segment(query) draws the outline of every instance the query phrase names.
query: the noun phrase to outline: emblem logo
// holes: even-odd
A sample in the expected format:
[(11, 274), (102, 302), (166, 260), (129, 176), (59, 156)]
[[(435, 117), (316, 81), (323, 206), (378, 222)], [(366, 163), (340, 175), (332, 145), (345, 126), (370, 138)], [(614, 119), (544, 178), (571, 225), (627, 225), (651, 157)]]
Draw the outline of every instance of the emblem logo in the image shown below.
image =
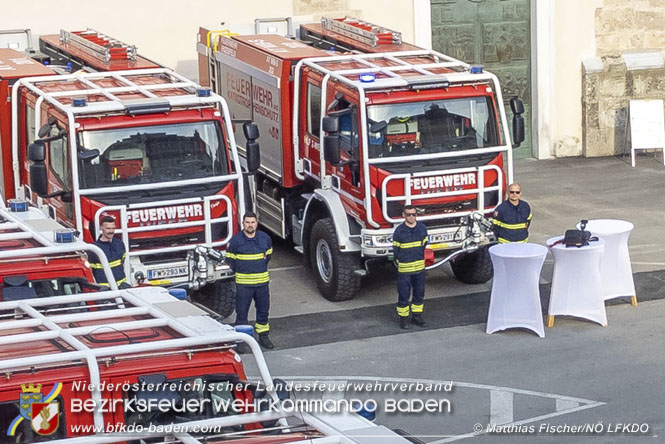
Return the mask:
[(49, 435), (55, 432), (59, 425), (59, 406), (58, 402), (54, 402), (48, 403), (44, 402), (32, 403), (32, 412), (31, 425), (33, 430), (40, 435)]
[(30, 421), (33, 431), (40, 435), (49, 435), (54, 433), (59, 427), (59, 402), (55, 400), (62, 388), (62, 383), (56, 383), (50, 392), (45, 396), (41, 393), (42, 384), (31, 384), (21, 384), (21, 393), (18, 400), (19, 404), (19, 414), (11, 423), (7, 432), (7, 436), (15, 436), (17, 430), (20, 424), (25, 420)]

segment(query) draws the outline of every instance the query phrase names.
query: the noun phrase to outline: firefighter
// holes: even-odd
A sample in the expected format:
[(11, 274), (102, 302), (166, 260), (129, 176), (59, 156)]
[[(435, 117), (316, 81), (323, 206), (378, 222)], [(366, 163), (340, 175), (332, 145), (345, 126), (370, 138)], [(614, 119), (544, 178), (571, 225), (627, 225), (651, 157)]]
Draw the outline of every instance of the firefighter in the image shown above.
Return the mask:
[(521, 186), (517, 183), (513, 183), (508, 186), (508, 199), (498, 206), (493, 215), (494, 232), (499, 243), (520, 242), (528, 242), (528, 231), (532, 218), (532, 213), (529, 204), (521, 199)]
[(425, 285), (425, 250), (428, 239), (427, 228), (422, 222), (418, 222), (416, 218), (416, 209), (411, 205), (406, 205), (403, 209), (404, 222), (395, 229), (393, 236), (393, 254), (398, 266), (398, 275), (397, 284), (398, 296), (397, 311), (400, 322), (400, 328), (409, 329), (409, 317), (412, 313), (411, 323), (424, 328), (427, 324), (423, 317), (423, 305)]
[(252, 212), (247, 212), (243, 217), (242, 225), (244, 229), (232, 238), (227, 249), (226, 261), (235, 273), (236, 290), (236, 325), (243, 325), (248, 323), (248, 312), (253, 299), (256, 310), (256, 319), (255, 330), (258, 336), (260, 345), (266, 349), (273, 349), (274, 346), (269, 337), (270, 326), (268, 322), (270, 300), (268, 263), (273, 252), (271, 238), (266, 233), (257, 229), (258, 223), (256, 215)]
[[(126, 255), (126, 251), (124, 243), (119, 239), (114, 236), (116, 228), (115, 218), (108, 215), (101, 217), (100, 226), (101, 234), (94, 244), (100, 248), (105, 254), (108, 261), (118, 288), (126, 288), (130, 287), (126, 280), (124, 269), (124, 262)], [(95, 254), (91, 253), (90, 262), (94, 278), (99, 285), (105, 286), (109, 285), (101, 263)]]

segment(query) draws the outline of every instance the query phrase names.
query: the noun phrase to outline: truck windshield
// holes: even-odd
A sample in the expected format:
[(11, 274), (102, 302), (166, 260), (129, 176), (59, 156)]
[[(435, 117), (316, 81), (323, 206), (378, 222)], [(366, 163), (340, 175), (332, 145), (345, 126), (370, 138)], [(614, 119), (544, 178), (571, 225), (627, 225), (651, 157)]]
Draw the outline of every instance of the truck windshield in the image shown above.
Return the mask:
[(80, 161), (80, 185), (82, 189), (89, 188), (108, 187), (202, 178), (228, 174), (228, 167), (224, 145), (219, 124), (214, 121), (88, 131), (81, 132), (81, 145), (87, 149), (98, 149), (101, 154), (92, 160)]
[[(399, 157), (432, 153), (438, 153), (498, 146), (496, 119), (491, 100), (487, 97), (465, 98), (368, 106), (367, 110), (369, 130), (369, 158)], [(379, 131), (377, 123), (385, 122), (387, 125)]]

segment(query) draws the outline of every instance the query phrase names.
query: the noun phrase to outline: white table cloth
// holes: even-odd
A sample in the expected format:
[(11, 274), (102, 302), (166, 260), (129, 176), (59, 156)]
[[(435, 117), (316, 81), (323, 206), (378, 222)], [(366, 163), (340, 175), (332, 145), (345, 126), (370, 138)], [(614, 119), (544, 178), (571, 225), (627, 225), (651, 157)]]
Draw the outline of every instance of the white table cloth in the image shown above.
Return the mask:
[[(554, 257), (554, 266), (548, 314), (548, 327), (552, 327), (555, 315), (568, 315), (590, 320), (606, 326), (607, 320), (604, 302), (600, 271), (600, 264), (605, 244), (602, 238), (597, 241), (591, 242), (589, 246), (567, 248), (561, 243), (550, 248)], [(550, 245), (564, 237), (558, 236), (547, 240), (547, 245)]]
[(542, 338), (544, 334), (544, 326), (538, 285), (541, 270), (548, 250), (545, 246), (529, 243), (509, 243), (491, 246), (489, 250), (490, 256), (493, 264), (494, 272), (486, 331), (489, 334), (510, 328), (524, 328), (532, 330)]
[(605, 247), (600, 266), (604, 300), (622, 297), (631, 296), (632, 305), (637, 305), (637, 301), (629, 253), (628, 246), (628, 239), (635, 225), (627, 221), (610, 219), (589, 220), (586, 229), (594, 236), (602, 237), (605, 241)]

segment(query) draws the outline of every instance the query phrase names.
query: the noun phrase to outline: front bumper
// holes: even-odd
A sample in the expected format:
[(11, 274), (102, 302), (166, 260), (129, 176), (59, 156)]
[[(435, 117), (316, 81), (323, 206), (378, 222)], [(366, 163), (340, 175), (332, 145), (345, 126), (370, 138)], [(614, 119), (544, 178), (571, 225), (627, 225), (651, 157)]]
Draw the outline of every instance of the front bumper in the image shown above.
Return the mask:
[[(363, 257), (386, 257), (392, 255), (392, 236), (395, 229), (387, 229), (371, 230), (363, 229), (361, 232), (361, 253)], [(464, 238), (466, 235), (466, 227), (456, 227), (432, 228), (428, 229), (428, 248), (434, 251), (454, 251), (462, 248), (464, 244)], [(489, 242), (486, 237), (482, 240)]]
[[(192, 277), (190, 267), (188, 260), (164, 262), (158, 263), (151, 263), (147, 265), (143, 264), (137, 256), (131, 256), (128, 258), (129, 266), (129, 274), (127, 274), (128, 282), (132, 285), (138, 285), (137, 276), (140, 272), (145, 278), (145, 283), (157, 286), (170, 286), (189, 283)], [(231, 278), (235, 275), (228, 265), (224, 263), (220, 264), (209, 260), (207, 270), (213, 270), (205, 279), (209, 282)]]

